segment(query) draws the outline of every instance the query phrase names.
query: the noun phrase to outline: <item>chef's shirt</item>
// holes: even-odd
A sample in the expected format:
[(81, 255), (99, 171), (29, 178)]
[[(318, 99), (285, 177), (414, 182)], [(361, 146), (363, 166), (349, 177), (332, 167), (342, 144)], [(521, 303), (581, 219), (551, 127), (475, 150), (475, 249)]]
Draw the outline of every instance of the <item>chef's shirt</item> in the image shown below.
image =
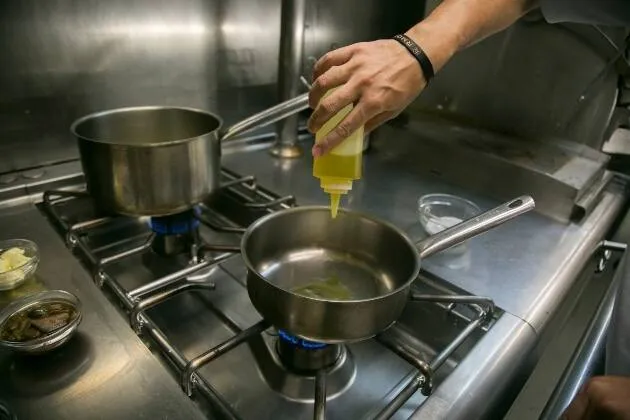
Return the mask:
[(541, 0), (541, 10), (546, 20), (551, 23), (568, 22), (594, 24), (617, 26), (630, 26), (630, 0)]

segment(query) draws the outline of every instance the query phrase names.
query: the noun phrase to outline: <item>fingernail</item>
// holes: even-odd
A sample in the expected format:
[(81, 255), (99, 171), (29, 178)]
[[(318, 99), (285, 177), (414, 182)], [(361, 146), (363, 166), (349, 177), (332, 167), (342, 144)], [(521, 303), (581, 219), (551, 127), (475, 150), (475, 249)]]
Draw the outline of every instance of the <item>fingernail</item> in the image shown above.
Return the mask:
[(314, 145), (312, 149), (312, 153), (313, 157), (320, 157), (323, 153), (322, 147), (318, 145)]

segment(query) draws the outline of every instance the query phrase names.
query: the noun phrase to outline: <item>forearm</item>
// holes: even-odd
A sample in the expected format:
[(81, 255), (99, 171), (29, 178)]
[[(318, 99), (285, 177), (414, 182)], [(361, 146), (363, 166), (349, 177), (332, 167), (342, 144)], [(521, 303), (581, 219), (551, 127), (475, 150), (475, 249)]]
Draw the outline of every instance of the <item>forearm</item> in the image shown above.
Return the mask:
[(422, 47), (431, 60), (436, 71), (440, 69), (455, 53), (485, 38), (506, 28), (512, 24), (528, 11), (537, 5), (538, 0), (444, 0), (428, 17), (405, 33)]

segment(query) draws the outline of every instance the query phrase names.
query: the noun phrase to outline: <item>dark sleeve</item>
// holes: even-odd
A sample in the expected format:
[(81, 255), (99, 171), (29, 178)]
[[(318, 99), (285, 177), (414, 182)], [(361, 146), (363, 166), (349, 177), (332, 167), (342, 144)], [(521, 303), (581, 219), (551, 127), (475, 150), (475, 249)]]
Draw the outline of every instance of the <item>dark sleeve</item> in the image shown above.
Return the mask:
[(568, 22), (630, 27), (630, 0), (541, 0), (541, 8), (546, 20), (551, 23)]

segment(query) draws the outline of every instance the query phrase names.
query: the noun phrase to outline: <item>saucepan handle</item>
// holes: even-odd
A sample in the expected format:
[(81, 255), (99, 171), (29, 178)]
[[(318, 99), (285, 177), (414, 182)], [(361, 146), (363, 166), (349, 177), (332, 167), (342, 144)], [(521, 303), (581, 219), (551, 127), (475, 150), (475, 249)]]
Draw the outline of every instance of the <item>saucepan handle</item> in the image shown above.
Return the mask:
[(429, 237), (417, 243), (417, 245), (421, 258), (425, 258), (439, 252), (459, 244), (491, 229), (531, 210), (535, 208), (535, 201), (529, 196), (522, 196), (501, 205), (493, 209), (467, 220)]
[(305, 93), (276, 105), (261, 112), (251, 116), (221, 131), (219, 137), (221, 141), (229, 140), (242, 133), (269, 125), (309, 108), (308, 97), (308, 93)]

